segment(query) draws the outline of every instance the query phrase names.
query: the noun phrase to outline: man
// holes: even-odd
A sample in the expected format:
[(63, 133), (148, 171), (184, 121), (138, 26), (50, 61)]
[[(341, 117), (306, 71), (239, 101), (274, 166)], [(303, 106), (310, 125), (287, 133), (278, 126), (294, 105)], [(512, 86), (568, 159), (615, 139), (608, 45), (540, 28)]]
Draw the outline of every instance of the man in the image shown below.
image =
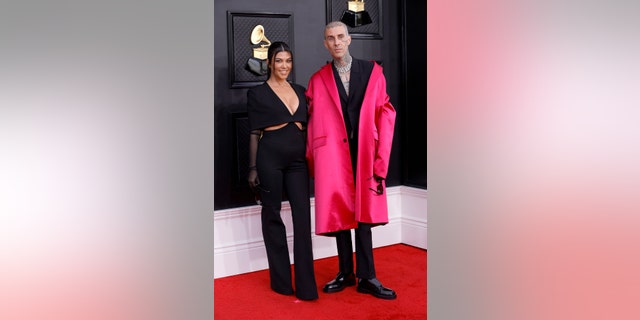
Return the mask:
[[(336, 237), (339, 262), (339, 271), (336, 277), (324, 286), (323, 291), (329, 293), (342, 291), (345, 287), (355, 285), (358, 277), (357, 291), (370, 294), (383, 299), (396, 299), (396, 292), (383, 286), (376, 277), (373, 255), (371, 227), (388, 223), (388, 216), (385, 183), (394, 129), (395, 111), (386, 92), (386, 81), (381, 67), (373, 62), (355, 59), (349, 53), (351, 38), (344, 23), (337, 21), (326, 24), (324, 35), (324, 44), (334, 60), (311, 76), (306, 94), (309, 101), (309, 115), (307, 143), (307, 158), (310, 174), (315, 180), (315, 198), (316, 234)], [(355, 229), (356, 257), (356, 274), (353, 273), (353, 254), (350, 229)]]

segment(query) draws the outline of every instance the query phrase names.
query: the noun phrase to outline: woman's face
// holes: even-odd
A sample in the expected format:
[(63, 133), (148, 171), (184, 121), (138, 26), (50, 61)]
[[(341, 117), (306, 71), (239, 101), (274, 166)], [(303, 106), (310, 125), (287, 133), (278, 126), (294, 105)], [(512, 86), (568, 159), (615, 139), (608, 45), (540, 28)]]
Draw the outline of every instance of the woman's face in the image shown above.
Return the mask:
[(270, 63), (271, 78), (272, 76), (277, 80), (286, 81), (291, 71), (292, 67), (292, 57), (290, 53), (286, 51), (279, 51), (275, 56)]

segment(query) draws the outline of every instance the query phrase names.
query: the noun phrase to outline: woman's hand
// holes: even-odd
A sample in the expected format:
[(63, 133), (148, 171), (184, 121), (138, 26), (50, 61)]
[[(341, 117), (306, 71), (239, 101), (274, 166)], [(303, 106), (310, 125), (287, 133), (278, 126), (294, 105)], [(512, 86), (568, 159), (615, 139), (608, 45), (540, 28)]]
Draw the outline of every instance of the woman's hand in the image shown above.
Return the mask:
[(256, 186), (260, 184), (257, 172), (258, 171), (254, 168), (250, 168), (252, 169), (249, 169), (248, 177), (248, 181), (249, 185), (254, 192), (257, 191), (255, 190)]

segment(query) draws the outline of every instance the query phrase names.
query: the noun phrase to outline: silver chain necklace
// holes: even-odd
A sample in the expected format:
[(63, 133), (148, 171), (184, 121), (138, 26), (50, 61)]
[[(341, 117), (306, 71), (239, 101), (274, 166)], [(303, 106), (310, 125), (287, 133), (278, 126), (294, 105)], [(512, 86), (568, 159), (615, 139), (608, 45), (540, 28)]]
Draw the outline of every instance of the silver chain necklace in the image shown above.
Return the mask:
[(334, 60), (334, 65), (339, 73), (346, 73), (350, 71), (352, 63), (352, 59), (350, 59), (348, 63), (344, 66), (338, 66)]

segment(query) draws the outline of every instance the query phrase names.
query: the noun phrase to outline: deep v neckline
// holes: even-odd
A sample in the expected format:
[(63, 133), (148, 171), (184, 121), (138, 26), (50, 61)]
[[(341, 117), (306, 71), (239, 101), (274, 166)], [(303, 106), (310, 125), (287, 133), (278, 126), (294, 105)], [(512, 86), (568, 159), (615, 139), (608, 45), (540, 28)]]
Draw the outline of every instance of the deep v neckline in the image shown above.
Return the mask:
[(298, 111), (300, 104), (300, 100), (294, 87), (290, 84), (289, 85), (291, 89), (292, 89), (298, 103), (294, 111), (292, 112), (288, 105), (283, 100), (277, 93), (271, 85), (267, 82), (264, 83), (268, 86), (270, 90), (276, 97), (280, 102), (286, 109), (288, 113), (292, 116)]

